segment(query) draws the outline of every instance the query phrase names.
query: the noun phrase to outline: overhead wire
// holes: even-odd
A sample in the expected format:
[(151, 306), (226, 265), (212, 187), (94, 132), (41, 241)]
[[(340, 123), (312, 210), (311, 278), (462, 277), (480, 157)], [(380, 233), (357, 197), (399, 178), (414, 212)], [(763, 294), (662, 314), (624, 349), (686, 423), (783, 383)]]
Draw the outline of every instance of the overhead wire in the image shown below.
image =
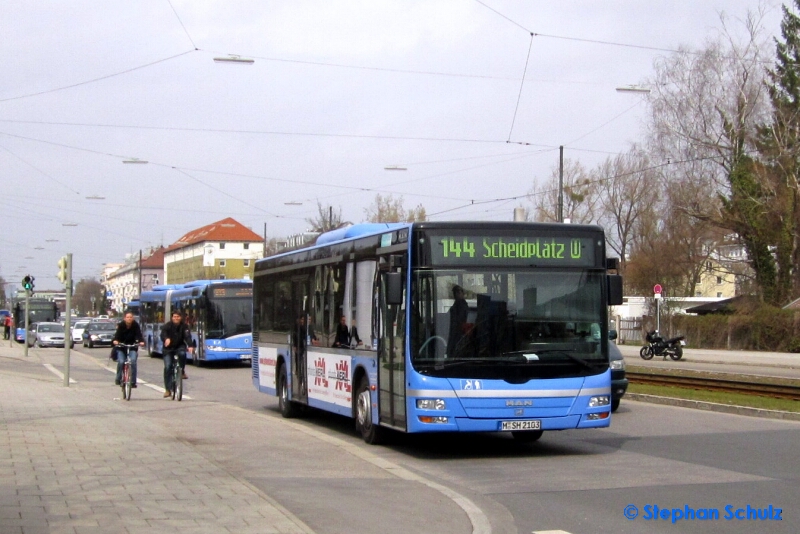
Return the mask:
[[(684, 160), (674, 161), (669, 160), (666, 162), (653, 165), (648, 167), (597, 179), (584, 182), (581, 183), (586, 185), (604, 182), (644, 172), (661, 168), (666, 166), (692, 162), (719, 159), (723, 156), (706, 156), (708, 157), (692, 158)], [(471, 206), (487, 204), (533, 197), (557, 191), (557, 189), (545, 189), (532, 193), (527, 193), (522, 195), (479, 201), (471, 201), (470, 203), (429, 214), (427, 215), (430, 217), (463, 209)]]
[(172, 0), (167, 0), (172, 10), (179, 22), (184, 31), (184, 32), (195, 50), (198, 50), (197, 46), (189, 33), (171, 1)]
[(80, 192), (76, 191), (66, 184), (47, 173), (37, 167), (13, 152), (6, 147), (0, 144), (0, 148), (26, 165), (32, 168), (44, 176), (68, 190), (80, 196)]
[(143, 69), (165, 62), (175, 59), (196, 51), (193, 49), (174, 55), (141, 65), (99, 77), (67, 85), (41, 91), (4, 98), (0, 98), (0, 103), (28, 98), (56, 92), (65, 90), (89, 84), (119, 76)]
[(507, 141), (510, 141), (513, 132), (514, 126), (519, 108), (520, 101), (521, 99), (525, 81), (528, 66), (533, 42), (533, 36), (531, 33), (531, 36), (522, 77), (519, 90), (514, 112), (512, 119)]

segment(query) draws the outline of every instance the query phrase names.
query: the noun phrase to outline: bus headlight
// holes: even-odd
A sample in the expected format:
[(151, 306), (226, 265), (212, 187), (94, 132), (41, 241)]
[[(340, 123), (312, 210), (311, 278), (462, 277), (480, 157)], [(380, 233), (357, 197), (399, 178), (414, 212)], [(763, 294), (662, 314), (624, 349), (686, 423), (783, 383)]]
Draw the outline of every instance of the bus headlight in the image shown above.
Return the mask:
[(593, 408), (607, 406), (610, 404), (610, 395), (602, 395), (600, 396), (594, 396), (589, 399), (588, 407)]
[(430, 410), (446, 410), (446, 404), (443, 399), (416, 399), (416, 405), (417, 409)]
[(610, 363), (610, 369), (613, 370), (625, 370), (625, 364), (624, 360), (612, 360)]

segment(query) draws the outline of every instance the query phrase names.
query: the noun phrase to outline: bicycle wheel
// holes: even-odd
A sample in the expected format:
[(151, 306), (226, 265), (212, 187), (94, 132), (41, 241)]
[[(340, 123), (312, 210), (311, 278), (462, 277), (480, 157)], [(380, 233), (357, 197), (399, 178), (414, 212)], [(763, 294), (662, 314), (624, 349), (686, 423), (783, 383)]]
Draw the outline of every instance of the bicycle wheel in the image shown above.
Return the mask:
[(181, 401), (183, 392), (182, 385), (182, 372), (179, 371), (176, 375), (176, 393), (175, 393), (177, 401)]
[(126, 400), (130, 400), (131, 389), (130, 378), (130, 364), (127, 363), (123, 364), (122, 376), (122, 380), (121, 384), (123, 399)]
[(177, 396), (177, 391), (179, 380), (181, 379), (181, 375), (180, 368), (177, 357), (173, 357), (173, 364), (172, 373), (173, 371), (171, 389), (172, 396), (172, 400), (176, 400)]
[(124, 395), (126, 400), (130, 401), (132, 392), (132, 371), (130, 362), (125, 364), (124, 380), (123, 384), (124, 390)]

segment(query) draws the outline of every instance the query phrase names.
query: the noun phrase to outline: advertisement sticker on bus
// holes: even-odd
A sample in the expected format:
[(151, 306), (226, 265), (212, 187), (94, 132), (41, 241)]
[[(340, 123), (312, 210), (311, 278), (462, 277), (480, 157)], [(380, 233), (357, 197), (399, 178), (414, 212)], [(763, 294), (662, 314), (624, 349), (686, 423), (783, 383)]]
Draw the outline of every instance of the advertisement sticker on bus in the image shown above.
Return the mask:
[(259, 385), (275, 389), (276, 385), (276, 378), (277, 352), (277, 348), (260, 345), (258, 348), (258, 359)]
[(352, 402), (352, 385), (350, 380), (351, 368), (351, 357), (334, 355), (322, 353), (308, 352), (307, 357), (307, 372), (308, 394), (309, 398), (345, 407), (350, 407)]

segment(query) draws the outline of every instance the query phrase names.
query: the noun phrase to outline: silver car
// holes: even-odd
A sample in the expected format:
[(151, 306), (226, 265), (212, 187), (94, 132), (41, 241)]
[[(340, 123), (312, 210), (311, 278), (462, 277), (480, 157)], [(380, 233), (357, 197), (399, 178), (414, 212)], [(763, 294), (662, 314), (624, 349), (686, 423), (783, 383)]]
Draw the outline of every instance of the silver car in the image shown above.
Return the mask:
[(63, 325), (55, 322), (40, 322), (31, 325), (28, 335), (28, 345), (40, 347), (64, 347), (65, 343), (65, 334)]

